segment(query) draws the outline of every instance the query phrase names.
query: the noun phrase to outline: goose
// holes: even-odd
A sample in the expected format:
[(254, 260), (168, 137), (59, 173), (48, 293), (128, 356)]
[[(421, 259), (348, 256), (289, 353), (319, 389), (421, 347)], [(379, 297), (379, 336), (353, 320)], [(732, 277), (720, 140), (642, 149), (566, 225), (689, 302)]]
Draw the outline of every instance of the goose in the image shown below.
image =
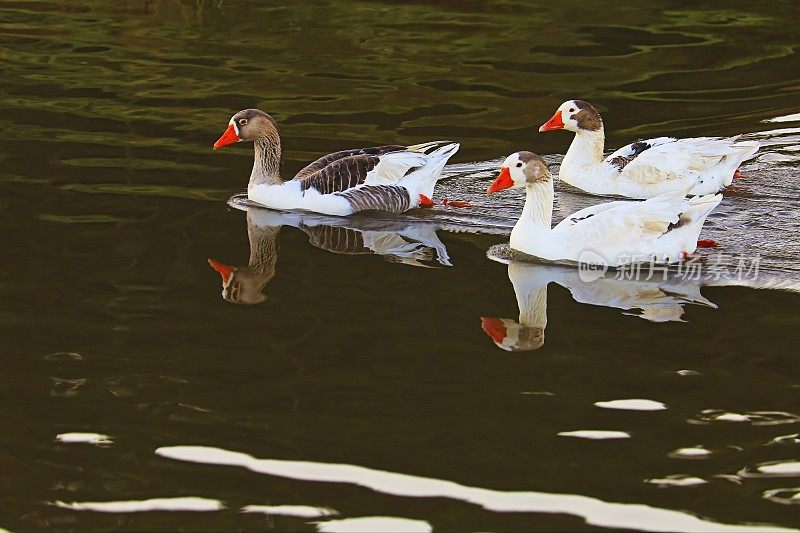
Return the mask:
[(525, 254), (548, 261), (568, 262), (616, 267), (633, 263), (647, 263), (666, 264), (680, 261), (695, 251), (698, 245), (697, 238), (708, 215), (721, 201), (723, 195), (715, 194), (686, 198), (686, 190), (671, 192), (643, 201), (614, 201), (585, 208), (568, 216), (555, 227), (551, 227), (554, 196), (553, 180), (546, 164), (540, 156), (528, 151), (522, 151), (509, 155), (503, 163), (499, 175), (487, 190), (488, 194), (511, 188), (526, 188), (526, 199), (522, 214), (511, 232), (510, 247)]
[(604, 128), (601, 116), (591, 104), (581, 100), (570, 100), (563, 103), (551, 118), (539, 128), (540, 132), (565, 129), (576, 134), (560, 166), (559, 180), (593, 195), (611, 195), (639, 199), (648, 199), (665, 193), (688, 190), (689, 195), (701, 195), (715, 193), (730, 185), (734, 177), (743, 177), (738, 168), (746, 160), (754, 156), (760, 147), (758, 141), (739, 141), (735, 138), (721, 138), (705, 137), (678, 139), (670, 137), (661, 137), (638, 141), (624, 146), (603, 159), (604, 141)]
[[(447, 161), (459, 148), (459, 144), (448, 141), (434, 141), (411, 146), (390, 145), (340, 151), (323, 156), (302, 169), (290, 180), (284, 181), (281, 175), (282, 150), (281, 139), (276, 122), (269, 114), (257, 109), (245, 109), (233, 115), (226, 130), (213, 146), (217, 149), (239, 142), (253, 141), (255, 154), (254, 162), (248, 185), (248, 196), (251, 201), (268, 208), (286, 210), (304, 210), (330, 215), (346, 216), (363, 210), (379, 210), (396, 213), (403, 212), (413, 208), (432, 206), (433, 189)], [(461, 202), (450, 202), (449, 205), (461, 206)]]

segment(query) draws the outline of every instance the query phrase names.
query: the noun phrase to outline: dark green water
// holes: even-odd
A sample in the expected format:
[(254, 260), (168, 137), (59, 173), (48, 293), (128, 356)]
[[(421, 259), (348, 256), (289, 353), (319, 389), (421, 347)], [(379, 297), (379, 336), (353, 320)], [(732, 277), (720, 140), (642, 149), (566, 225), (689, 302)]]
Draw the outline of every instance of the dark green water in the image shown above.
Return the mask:
[[(742, 192), (727, 198), (708, 226), (726, 253), (764, 257), (765, 277), (747, 285), (796, 287), (800, 204), (797, 122), (762, 123), (797, 112), (800, 99), (800, 3), (613, 2), (613, 6), (574, 1), (522, 5), (506, 2), (272, 4), (220, 1), (0, 2), (0, 226), (4, 243), (0, 274), (0, 527), (12, 530), (312, 530), (324, 521), (383, 516), (424, 521), (435, 530), (513, 531), (615, 528), (712, 531), (755, 524), (797, 528), (800, 521), (800, 376), (797, 292), (724, 286), (706, 279), (699, 305), (679, 305), (697, 296), (700, 286), (623, 286), (632, 294), (624, 305), (559, 271), (488, 260), (487, 249), (503, 242), (520, 206), (514, 194), (486, 200), (481, 194), (496, 163), (481, 163), (524, 148), (551, 155), (566, 151), (568, 135), (534, 133), (564, 99), (579, 97), (596, 103), (604, 114), (610, 148), (647, 135), (729, 135), (758, 132), (765, 145)], [(235, 110), (260, 106), (283, 125), (287, 175), (320, 154), (347, 147), (451, 138), (462, 142), (442, 194), (470, 199), (481, 206), (466, 213), (444, 208), (391, 220), (369, 219), (328, 228), (320, 218), (232, 210), (225, 200), (244, 189), (253, 156), (246, 146), (210, 150)], [(519, 328), (531, 351), (502, 351), (482, 329), (481, 317), (506, 317), (509, 332), (519, 320), (518, 301), (530, 311)], [(334, 509), (339, 516), (298, 517), (296, 508), (242, 514), (246, 505), (297, 505)], [(173, 511), (129, 512), (122, 503), (189, 496), (202, 500), (163, 503)], [(595, 402), (641, 398), (664, 403), (662, 410), (605, 409)], [(58, 434), (95, 432), (112, 438), (107, 445), (56, 442)], [(627, 439), (592, 440), (557, 435), (581, 429), (627, 432)], [(239, 268), (221, 298), (220, 276), (208, 266), (208, 257)], [(559, 208), (567, 212), (595, 199), (561, 194)], [(689, 487), (653, 482), (675, 475), (697, 477)], [(255, 459), (212, 456), (210, 447), (252, 455)]]

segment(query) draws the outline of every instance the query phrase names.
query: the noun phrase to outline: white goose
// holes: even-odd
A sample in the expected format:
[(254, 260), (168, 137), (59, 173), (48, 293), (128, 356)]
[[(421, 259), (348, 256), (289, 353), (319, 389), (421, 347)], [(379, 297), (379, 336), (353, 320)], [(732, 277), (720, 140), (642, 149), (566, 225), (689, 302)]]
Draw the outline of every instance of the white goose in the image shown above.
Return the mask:
[(575, 132), (575, 136), (561, 164), (559, 175), (561, 181), (595, 195), (615, 195), (639, 199), (651, 198), (668, 192), (685, 191), (692, 195), (716, 193), (732, 183), (741, 163), (755, 155), (760, 145), (755, 141), (738, 141), (734, 139), (704, 137), (681, 139), (662, 137), (640, 141), (624, 146), (603, 160), (604, 132), (602, 119), (593, 106), (581, 100), (570, 100), (561, 105), (551, 119), (539, 128), (540, 132), (563, 129)]
[[(275, 121), (266, 113), (257, 109), (245, 109), (233, 115), (226, 130), (213, 146), (217, 149), (241, 141), (253, 141), (255, 148), (254, 163), (248, 186), (248, 196), (251, 201), (268, 208), (289, 210), (300, 209), (324, 214), (346, 216), (363, 210), (379, 210), (398, 213), (417, 207), (430, 207), (434, 188), (448, 159), (459, 149), (459, 144), (446, 141), (435, 141), (407, 147), (394, 145), (340, 151), (321, 157), (304, 168), (291, 180), (284, 181), (281, 176), (282, 149), (280, 135)], [(460, 207), (463, 202), (450, 202), (449, 205)]]
[(512, 231), (510, 239), (511, 248), (543, 260), (588, 263), (615, 267), (638, 262), (663, 264), (679, 261), (695, 251), (698, 244), (697, 239), (706, 218), (722, 199), (722, 194), (685, 198), (686, 190), (669, 193), (644, 201), (615, 201), (589, 207), (574, 213), (551, 229), (554, 194), (553, 181), (546, 164), (542, 158), (530, 152), (524, 151), (512, 154), (503, 162), (499, 176), (487, 189), (489, 194), (509, 188), (526, 188), (526, 199), (522, 214)]

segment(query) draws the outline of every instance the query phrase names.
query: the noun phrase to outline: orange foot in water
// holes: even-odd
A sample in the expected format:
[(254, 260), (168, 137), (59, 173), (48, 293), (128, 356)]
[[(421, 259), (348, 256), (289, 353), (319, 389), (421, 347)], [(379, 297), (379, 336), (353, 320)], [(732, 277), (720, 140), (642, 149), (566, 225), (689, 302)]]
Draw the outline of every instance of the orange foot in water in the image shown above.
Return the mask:
[[(470, 203), (466, 201), (450, 200), (446, 198), (442, 201), (442, 205), (460, 208), (463, 207), (471, 207)], [(431, 199), (423, 194), (419, 194), (419, 208), (430, 208), (437, 204)]]
[(697, 241), (697, 247), (700, 248), (715, 248), (719, 246), (719, 245), (715, 240), (711, 239), (701, 239)]

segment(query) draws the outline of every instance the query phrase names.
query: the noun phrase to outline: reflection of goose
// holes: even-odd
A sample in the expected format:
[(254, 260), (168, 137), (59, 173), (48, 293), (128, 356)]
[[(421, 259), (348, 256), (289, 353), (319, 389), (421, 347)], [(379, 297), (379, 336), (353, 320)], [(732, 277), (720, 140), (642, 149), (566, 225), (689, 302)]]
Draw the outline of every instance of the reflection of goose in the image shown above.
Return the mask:
[(254, 202), (272, 209), (299, 209), (332, 215), (347, 215), (366, 210), (379, 210), (398, 213), (420, 206), (430, 206), (434, 188), (448, 159), (458, 150), (460, 144), (447, 141), (436, 141), (408, 147), (392, 145), (341, 151), (323, 156), (302, 169), (293, 179), (286, 181), (281, 177), (281, 139), (275, 122), (269, 115), (258, 109), (246, 109), (237, 113), (231, 118), (227, 129), (214, 145), (215, 149), (242, 141), (253, 141), (255, 148), (255, 159), (248, 186), (248, 196)]
[(652, 280), (618, 279), (614, 272), (609, 272), (590, 281), (583, 280), (581, 271), (568, 267), (517, 262), (508, 262), (508, 275), (514, 289), (520, 313), (519, 320), (482, 317), (482, 327), (499, 348), (509, 351), (527, 351), (539, 349), (544, 345), (544, 333), (547, 323), (547, 284), (554, 282), (568, 289), (575, 300), (580, 303), (617, 308), (625, 310), (640, 310), (640, 314), (627, 313), (655, 322), (680, 321), (683, 314), (683, 303), (693, 303), (717, 307), (700, 294), (700, 283), (674, 278), (663, 279), (657, 276)]
[(267, 298), (263, 291), (267, 284), (271, 281), (275, 274), (278, 254), (278, 241), (281, 225), (259, 224), (257, 216), (254, 209), (252, 214), (248, 210), (247, 217), (247, 229), (250, 246), (250, 256), (247, 266), (229, 266), (213, 259), (208, 260), (209, 264), (220, 274), (222, 283), (222, 297), (229, 302), (249, 305), (263, 303)]
[[(281, 226), (295, 226), (308, 235), (310, 243), (315, 247), (338, 254), (374, 254), (383, 256), (386, 260), (414, 266), (430, 267), (433, 260), (444, 266), (451, 266), (447, 250), (436, 234), (438, 226), (429, 222), (389, 221), (358, 217), (345, 218), (306, 214), (280, 212), (251, 207), (246, 209), (247, 228), (250, 247), (248, 266), (231, 266), (212, 259), (208, 260), (210, 266), (220, 274), (223, 288), (222, 295), (225, 300), (235, 303), (250, 304), (260, 304), (268, 298), (262, 293), (275, 274), (279, 246), (278, 241)], [(242, 207), (231, 202), (236, 209)]]
[(616, 195), (639, 199), (652, 198), (664, 193), (689, 190), (694, 195), (714, 193), (731, 184), (740, 164), (754, 155), (759, 147), (759, 142), (706, 137), (679, 139), (664, 137), (640, 141), (624, 146), (603, 160), (604, 132), (602, 119), (593, 106), (581, 100), (570, 100), (562, 104), (551, 119), (540, 127), (539, 132), (563, 129), (575, 132), (575, 137), (562, 162), (559, 174), (559, 180), (596, 195)]

